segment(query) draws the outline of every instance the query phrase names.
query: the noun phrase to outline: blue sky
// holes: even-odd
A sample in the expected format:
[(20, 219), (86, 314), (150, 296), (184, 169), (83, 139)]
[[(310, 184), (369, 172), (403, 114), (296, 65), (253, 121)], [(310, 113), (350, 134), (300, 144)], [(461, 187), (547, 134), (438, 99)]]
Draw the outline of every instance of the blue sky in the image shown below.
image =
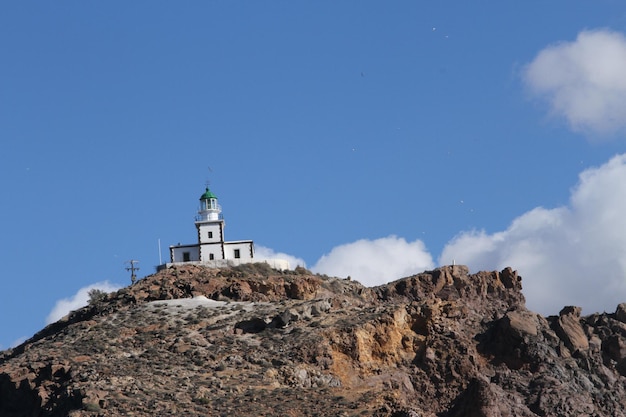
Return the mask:
[(152, 273), (159, 262), (158, 239), (165, 260), (169, 244), (194, 243), (197, 201), (208, 179), (224, 210), (227, 240), (254, 239), (259, 254), (285, 253), (316, 271), (355, 278), (371, 286), (453, 261), (468, 264), (473, 271), (510, 265), (521, 272), (529, 307), (553, 315), (565, 304), (582, 305), (585, 313), (601, 310), (613, 311), (617, 302), (626, 301), (626, 238), (622, 237), (625, 173), (626, 90), (621, 75), (626, 73), (626, 8), (620, 0), (521, 2), (375, 1), (333, 2), (147, 1), (94, 3), (73, 1), (3, 4), (0, 15), (0, 153), (2, 290), (0, 294), (0, 348), (7, 348), (43, 327), (51, 313), (83, 301), (88, 287), (107, 282), (110, 289), (131, 283), (124, 261), (139, 259), (140, 277)]

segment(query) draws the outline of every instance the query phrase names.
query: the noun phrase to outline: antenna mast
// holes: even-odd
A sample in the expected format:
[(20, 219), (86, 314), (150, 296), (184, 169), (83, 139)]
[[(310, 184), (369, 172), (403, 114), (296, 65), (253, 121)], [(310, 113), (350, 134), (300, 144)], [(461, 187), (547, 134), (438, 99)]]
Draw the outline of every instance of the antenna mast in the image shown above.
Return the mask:
[(159, 265), (162, 265), (162, 261), (161, 246), (161, 242), (160, 238), (158, 238), (158, 242), (159, 258)]
[(211, 173), (213, 172), (210, 166), (207, 167), (207, 168), (209, 172), (209, 177), (207, 177), (206, 183), (206, 187), (209, 188), (210, 182), (209, 178)]
[(127, 263), (130, 263), (130, 267), (127, 267), (125, 268), (126, 270), (131, 272), (131, 285), (135, 283), (136, 279), (136, 276), (135, 271), (139, 270), (140, 268), (135, 266), (135, 264), (139, 263), (139, 261), (130, 259), (132, 260), (127, 261)]

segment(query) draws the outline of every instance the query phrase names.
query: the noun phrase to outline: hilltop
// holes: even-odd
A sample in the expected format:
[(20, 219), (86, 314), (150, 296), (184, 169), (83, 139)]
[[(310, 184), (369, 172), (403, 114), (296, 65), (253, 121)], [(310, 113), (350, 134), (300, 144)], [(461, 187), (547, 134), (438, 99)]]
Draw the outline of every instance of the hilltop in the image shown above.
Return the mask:
[(564, 307), (558, 316), (543, 317), (526, 309), (521, 277), (512, 269), (471, 274), (465, 266), (442, 267), (370, 289), (353, 280), (311, 274), (308, 270), (277, 271), (264, 264), (247, 264), (232, 268), (210, 269), (197, 266), (181, 266), (160, 271), (114, 293), (94, 297), (87, 306), (50, 325), (18, 347), (0, 353), (0, 415), (4, 417), (41, 416), (215, 416), (251, 415), (294, 416), (485, 416), (561, 416), (570, 415), (625, 416), (626, 402), (626, 304), (620, 304), (614, 313), (581, 317), (579, 307)]

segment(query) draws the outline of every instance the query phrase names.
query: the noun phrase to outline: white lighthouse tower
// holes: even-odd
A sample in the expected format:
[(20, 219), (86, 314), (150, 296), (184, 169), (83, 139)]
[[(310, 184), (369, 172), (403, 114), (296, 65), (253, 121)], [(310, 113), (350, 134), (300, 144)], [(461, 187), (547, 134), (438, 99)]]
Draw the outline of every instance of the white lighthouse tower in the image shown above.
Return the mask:
[(254, 259), (254, 244), (252, 240), (225, 241), (224, 234), (225, 223), (222, 214), (222, 210), (218, 202), (218, 198), (207, 186), (204, 193), (199, 198), (200, 205), (195, 221), (197, 232), (197, 244), (179, 245), (170, 246), (170, 262), (164, 266), (169, 267), (181, 263), (199, 264), (211, 267), (220, 267), (237, 265), (243, 263), (257, 262), (259, 261), (269, 263), (274, 269), (289, 269), (289, 262), (281, 259)]
[(213, 261), (219, 259), (232, 259), (245, 260), (253, 258), (253, 241), (246, 241), (236, 242), (246, 246), (242, 254), (241, 245), (232, 248), (233, 242), (224, 242), (224, 230), (225, 224), (221, 212), (221, 208), (215, 195), (207, 187), (205, 191), (200, 197), (200, 206), (195, 223), (198, 234), (198, 260), (202, 262), (205, 261)]
[[(200, 245), (205, 244), (223, 243), (224, 229), (224, 221), (221, 214), (221, 208), (218, 203), (217, 197), (207, 187), (205, 193), (200, 196), (200, 206), (195, 223), (198, 233), (198, 241)], [(202, 260), (202, 255), (199, 259)], [(223, 259), (224, 257), (219, 257)]]

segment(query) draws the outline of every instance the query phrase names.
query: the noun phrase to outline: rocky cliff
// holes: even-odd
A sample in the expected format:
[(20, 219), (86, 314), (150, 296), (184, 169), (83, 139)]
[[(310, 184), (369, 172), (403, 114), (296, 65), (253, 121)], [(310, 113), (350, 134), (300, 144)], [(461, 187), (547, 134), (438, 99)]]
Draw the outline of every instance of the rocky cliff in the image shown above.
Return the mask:
[(209, 269), (193, 266), (166, 269), (108, 296), (93, 300), (88, 306), (47, 327), (19, 347), (0, 353), (0, 416), (264, 416), (626, 416), (626, 304), (619, 305), (615, 313), (581, 317), (578, 307), (565, 307), (557, 317), (543, 317), (526, 309), (521, 289), (521, 279), (512, 269), (471, 274), (465, 266), (450, 266), (408, 277), (379, 287), (367, 288), (352, 280), (314, 275), (305, 270), (278, 272), (260, 263), (225, 269)]

